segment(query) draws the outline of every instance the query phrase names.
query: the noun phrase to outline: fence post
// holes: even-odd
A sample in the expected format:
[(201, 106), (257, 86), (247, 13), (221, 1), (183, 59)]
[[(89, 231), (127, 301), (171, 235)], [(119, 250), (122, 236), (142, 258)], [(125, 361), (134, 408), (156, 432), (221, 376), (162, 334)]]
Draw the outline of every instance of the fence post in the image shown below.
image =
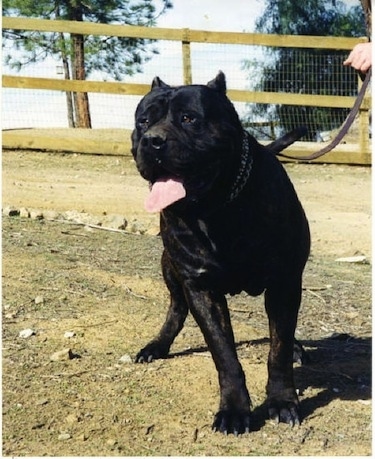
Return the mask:
[[(358, 119), (359, 133), (359, 148), (362, 156), (367, 153), (370, 152), (369, 129), (370, 117), (369, 106), (367, 96), (367, 90), (365, 96), (359, 111)], [(360, 84), (361, 86), (362, 82), (359, 77)]]
[(184, 28), (182, 31), (182, 49), (183, 71), (183, 81), (185, 85), (192, 84), (192, 78), (191, 59), (190, 36), (190, 32), (188, 28)]

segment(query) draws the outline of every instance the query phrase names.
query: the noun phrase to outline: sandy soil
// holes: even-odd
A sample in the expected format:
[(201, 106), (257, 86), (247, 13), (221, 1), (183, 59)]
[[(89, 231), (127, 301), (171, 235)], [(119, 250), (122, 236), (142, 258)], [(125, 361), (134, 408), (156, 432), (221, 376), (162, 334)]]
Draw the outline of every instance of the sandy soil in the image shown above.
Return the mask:
[[(310, 354), (313, 363), (294, 369), (304, 420), (300, 427), (278, 426), (267, 420), (264, 406), (268, 331), (261, 298), (253, 299), (240, 295), (229, 300), (240, 359), (245, 371), (254, 407), (254, 431), (238, 438), (211, 433), (210, 427), (218, 402), (218, 383), (215, 369), (199, 330), (190, 318), (173, 346), (170, 358), (147, 365), (136, 365), (129, 360), (156, 332), (164, 319), (168, 298), (160, 273), (161, 241), (157, 234), (158, 216), (144, 213), (143, 204), (148, 185), (138, 176), (131, 158), (82, 155), (4, 151), (3, 156), (3, 286), (3, 456), (239, 455), (371, 455), (371, 245), (370, 188), (371, 172), (369, 168), (328, 165), (286, 165), (310, 221), (313, 247), (304, 282), (305, 287), (297, 335)], [(364, 263), (337, 262), (338, 258), (360, 255), (366, 258)], [(121, 226), (125, 231), (97, 230), (95, 225), (115, 229)], [(34, 331), (28, 339), (19, 336), (25, 328)], [(10, 207), (21, 212), (21, 216), (10, 216)], [(65, 349), (71, 350), (61, 357), (54, 354)]]

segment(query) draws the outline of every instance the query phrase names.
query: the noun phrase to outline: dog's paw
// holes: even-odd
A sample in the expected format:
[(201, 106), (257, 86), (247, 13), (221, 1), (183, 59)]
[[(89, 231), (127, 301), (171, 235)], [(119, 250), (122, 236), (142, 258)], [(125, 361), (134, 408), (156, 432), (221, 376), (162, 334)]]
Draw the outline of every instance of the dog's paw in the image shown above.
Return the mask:
[(135, 360), (136, 363), (149, 363), (157, 359), (164, 358), (168, 355), (169, 347), (164, 346), (157, 342), (152, 342), (147, 345), (136, 355)]
[(251, 415), (250, 411), (226, 410), (220, 410), (215, 416), (212, 428), (214, 432), (220, 432), (226, 435), (232, 433), (236, 436), (240, 434), (246, 433), (250, 433)]
[(287, 401), (273, 401), (269, 403), (268, 411), (270, 419), (278, 423), (282, 422), (288, 424), (293, 427), (298, 426), (302, 423), (301, 422), (299, 410), (299, 406), (295, 402)]

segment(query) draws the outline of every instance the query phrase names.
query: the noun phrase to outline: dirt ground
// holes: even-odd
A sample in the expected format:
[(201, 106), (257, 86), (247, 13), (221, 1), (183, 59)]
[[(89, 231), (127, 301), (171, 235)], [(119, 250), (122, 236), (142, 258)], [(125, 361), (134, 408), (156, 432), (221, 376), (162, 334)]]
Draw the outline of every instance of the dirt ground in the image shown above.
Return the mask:
[[(211, 422), (218, 406), (218, 385), (216, 371), (198, 327), (190, 317), (171, 350), (170, 358), (143, 365), (131, 363), (138, 350), (152, 338), (162, 324), (169, 299), (160, 274), (161, 241), (157, 233), (158, 216), (144, 213), (143, 201), (148, 189), (129, 157), (119, 157), (4, 151), (3, 159), (3, 456), (177, 456), (181, 455), (248, 456), (346, 456), (371, 454), (371, 243), (370, 168), (327, 165), (286, 165), (310, 221), (313, 243), (312, 253), (305, 274), (303, 300), (296, 337), (302, 341), (312, 360), (309, 365), (295, 367), (296, 385), (300, 395), (303, 424), (294, 428), (268, 421), (264, 404), (268, 339), (267, 321), (261, 298), (251, 299), (242, 294), (229, 299), (239, 356), (245, 372), (253, 404), (254, 420), (252, 433), (237, 437), (211, 433)], [(366, 259), (360, 263), (350, 263), (336, 259), (361, 255)], [(29, 338), (19, 333), (31, 329)]]

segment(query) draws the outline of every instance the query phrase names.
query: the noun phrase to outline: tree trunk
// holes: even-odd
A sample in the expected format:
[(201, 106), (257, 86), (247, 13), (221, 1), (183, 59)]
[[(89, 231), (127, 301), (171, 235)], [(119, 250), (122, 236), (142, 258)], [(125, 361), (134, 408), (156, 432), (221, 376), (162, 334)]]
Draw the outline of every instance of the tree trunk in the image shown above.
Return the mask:
[[(70, 76), (71, 72), (70, 71), (68, 55), (66, 41), (63, 33), (60, 33), (61, 47), (61, 55), (63, 67), (63, 72), (65, 80), (70, 80)], [(68, 118), (68, 126), (73, 129), (75, 126), (74, 108), (72, 92), (66, 91), (67, 112)], [(56, 19), (60, 19), (60, 8), (58, 4), (56, 4), (55, 15), (56, 13)]]
[[(72, 60), (72, 78), (78, 80), (85, 80), (84, 44), (84, 39), (83, 35), (77, 34), (71, 34), (73, 55)], [(88, 93), (73, 93), (74, 97), (74, 104), (76, 119), (75, 127), (82, 128), (91, 128), (91, 120), (89, 106)], [(76, 6), (72, 6), (73, 2), (69, 2), (70, 4), (69, 12), (70, 20), (77, 21), (83, 21), (83, 16), (81, 6), (81, 2), (77, 1)]]
[[(73, 48), (73, 79), (80, 80), (85, 80), (84, 53), (84, 39), (82, 35), (72, 34)], [(80, 92), (78, 93), (74, 93), (75, 108), (76, 118), (76, 127), (81, 128), (91, 128), (91, 120), (89, 106), (88, 94)]]
[[(62, 46), (62, 50), (61, 54), (63, 67), (64, 77), (66, 80), (70, 80), (70, 72), (69, 63), (67, 55), (65, 40), (63, 33), (60, 34)], [(66, 91), (67, 112), (68, 118), (68, 126), (73, 129), (75, 126), (74, 110), (72, 92)]]
[[(68, 120), (68, 124), (70, 128), (72, 128), (76, 127), (75, 119), (74, 114), (74, 108), (72, 92), (68, 91), (66, 93), (67, 110)], [(70, 79), (69, 65), (67, 60), (63, 58), (63, 63), (65, 79)]]
[(364, 11), (366, 23), (367, 35), (369, 39), (370, 40), (371, 40), (372, 32), (372, 21), (371, 0), (361, 0), (361, 3)]

